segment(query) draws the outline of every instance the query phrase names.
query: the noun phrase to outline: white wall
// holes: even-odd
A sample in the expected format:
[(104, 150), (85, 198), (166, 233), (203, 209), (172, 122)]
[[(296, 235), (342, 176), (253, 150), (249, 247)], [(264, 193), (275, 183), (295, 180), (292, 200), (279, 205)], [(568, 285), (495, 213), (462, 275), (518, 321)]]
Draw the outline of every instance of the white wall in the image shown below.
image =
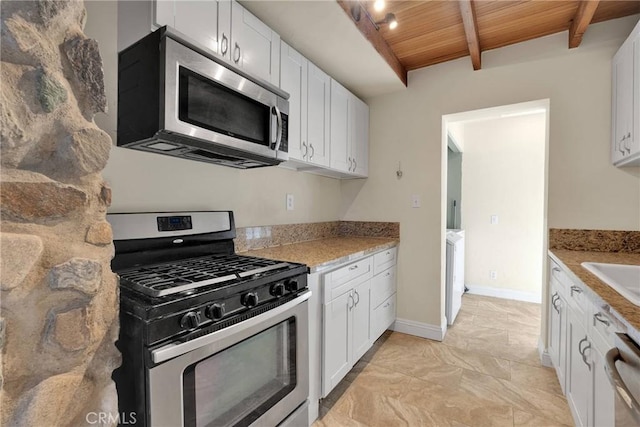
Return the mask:
[[(369, 99), (371, 122), (370, 176), (366, 183), (342, 183), (344, 219), (401, 221), (401, 244), (398, 273), (398, 317), (440, 326), (444, 319), (444, 297), (442, 293), (446, 207), (441, 201), (444, 191), (442, 173), (446, 160), (446, 150), (442, 142), (442, 115), (545, 98), (550, 98), (548, 227), (640, 230), (640, 184), (637, 171), (622, 170), (611, 166), (609, 159), (611, 100), (611, 58), (638, 20), (638, 15), (589, 26), (580, 48), (567, 50), (567, 32), (483, 53), (483, 70), (473, 71), (468, 57), (410, 72), (407, 91)], [(422, 208), (413, 210), (410, 206), (411, 193), (422, 195)], [(404, 176), (397, 180), (395, 173), (398, 160), (402, 161)]]
[[(465, 282), (472, 292), (485, 293), (508, 296), (521, 294), (533, 300), (540, 298), (543, 261), (544, 178), (546, 131), (546, 112), (522, 116), (470, 122), (464, 124), (464, 161), (462, 167), (462, 193), (465, 199), (462, 226), (465, 230)], [(491, 224), (491, 215), (498, 216), (498, 224)], [(497, 279), (490, 279), (490, 271), (496, 271)]]
[[(341, 188), (338, 180), (272, 167), (243, 171), (225, 167), (121, 148), (114, 146), (103, 176), (113, 189), (113, 202), (109, 212), (132, 212), (136, 211), (228, 209), (235, 210), (236, 226), (268, 225), (310, 222), (331, 221), (340, 219)], [(85, 5), (87, 10), (86, 34), (98, 41), (104, 64), (105, 84), (109, 107), (108, 114), (98, 114), (95, 119), (96, 123), (111, 135), (115, 145), (117, 108), (117, 1), (86, 1)], [(285, 211), (285, 200), (287, 192), (293, 194), (295, 199), (294, 211)]]

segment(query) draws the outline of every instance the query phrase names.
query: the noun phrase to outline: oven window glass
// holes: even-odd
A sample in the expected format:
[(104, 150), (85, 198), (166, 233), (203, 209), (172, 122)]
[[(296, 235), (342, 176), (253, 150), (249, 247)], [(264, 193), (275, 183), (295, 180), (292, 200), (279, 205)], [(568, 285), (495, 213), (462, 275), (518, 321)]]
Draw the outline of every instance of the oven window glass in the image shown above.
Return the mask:
[(248, 426), (294, 389), (296, 385), (296, 371), (295, 367), (296, 355), (296, 323), (293, 317), (197, 363), (184, 370), (184, 399), (185, 425), (196, 427)]
[(270, 132), (271, 114), (270, 107), (254, 100), (236, 91), (230, 89), (183, 67), (179, 67), (179, 102), (178, 115), (180, 120), (206, 129), (266, 146), (270, 144)]

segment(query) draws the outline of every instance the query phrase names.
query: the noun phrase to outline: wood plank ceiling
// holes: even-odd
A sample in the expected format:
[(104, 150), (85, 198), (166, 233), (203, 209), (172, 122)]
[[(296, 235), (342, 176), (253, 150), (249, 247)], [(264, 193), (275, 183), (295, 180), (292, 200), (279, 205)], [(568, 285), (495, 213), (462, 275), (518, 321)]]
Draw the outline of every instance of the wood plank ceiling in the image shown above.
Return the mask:
[[(337, 0), (361, 31), (387, 61), (405, 84), (407, 71), (471, 55), (472, 67), (477, 70), (481, 68), (481, 52), (560, 32), (569, 30), (568, 48), (578, 47), (589, 24), (640, 13), (640, 0), (611, 1), (607, 0), (526, 0), (520, 1), (498, 0), (472, 0), (386, 1), (385, 8), (379, 12), (374, 10), (373, 1), (357, 0)], [(382, 21), (387, 13), (393, 13), (398, 21), (398, 27), (392, 30), (386, 24), (378, 25), (373, 23)], [(360, 19), (357, 18), (359, 8)]]

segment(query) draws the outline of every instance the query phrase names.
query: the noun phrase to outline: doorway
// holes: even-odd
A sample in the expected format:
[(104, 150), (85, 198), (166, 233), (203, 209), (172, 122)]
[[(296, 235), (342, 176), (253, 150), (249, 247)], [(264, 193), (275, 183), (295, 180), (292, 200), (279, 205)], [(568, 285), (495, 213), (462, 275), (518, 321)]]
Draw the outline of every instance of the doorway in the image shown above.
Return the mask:
[[(471, 294), (537, 303), (541, 303), (546, 277), (547, 220), (547, 182), (549, 127), (549, 99), (539, 100), (447, 115), (443, 116), (443, 158), (443, 193), (441, 201), (445, 217), (443, 235), (451, 235), (451, 229), (464, 230), (464, 268), (464, 286)], [(446, 286), (452, 287), (446, 279), (442, 285), (442, 295), (455, 295)], [(445, 310), (452, 303), (445, 298)]]

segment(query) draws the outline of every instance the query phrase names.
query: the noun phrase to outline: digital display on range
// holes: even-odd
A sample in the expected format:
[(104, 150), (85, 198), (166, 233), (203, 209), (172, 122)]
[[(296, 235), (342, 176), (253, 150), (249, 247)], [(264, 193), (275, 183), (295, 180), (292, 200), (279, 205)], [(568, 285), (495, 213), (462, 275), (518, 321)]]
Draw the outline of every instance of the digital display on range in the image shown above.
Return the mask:
[(162, 232), (165, 231), (173, 231), (188, 230), (192, 229), (192, 220), (191, 216), (163, 216), (157, 218), (158, 231)]

